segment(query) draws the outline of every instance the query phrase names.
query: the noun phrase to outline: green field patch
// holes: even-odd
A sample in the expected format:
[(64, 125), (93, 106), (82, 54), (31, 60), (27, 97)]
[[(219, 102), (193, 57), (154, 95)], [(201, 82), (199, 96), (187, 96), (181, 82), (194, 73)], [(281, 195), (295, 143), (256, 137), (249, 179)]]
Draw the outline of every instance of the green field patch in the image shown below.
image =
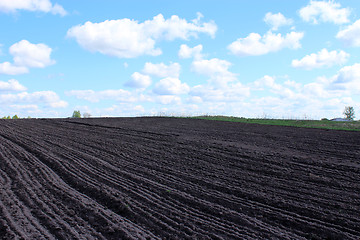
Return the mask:
[(260, 124), (271, 125), (286, 126), (299, 127), (312, 128), (316, 128), (336, 130), (360, 131), (360, 121), (356, 121), (340, 122), (328, 120), (299, 120), (277, 119), (272, 119), (250, 118), (237, 117), (227, 116), (198, 116), (190, 118), (199, 119), (235, 122), (247, 123)]

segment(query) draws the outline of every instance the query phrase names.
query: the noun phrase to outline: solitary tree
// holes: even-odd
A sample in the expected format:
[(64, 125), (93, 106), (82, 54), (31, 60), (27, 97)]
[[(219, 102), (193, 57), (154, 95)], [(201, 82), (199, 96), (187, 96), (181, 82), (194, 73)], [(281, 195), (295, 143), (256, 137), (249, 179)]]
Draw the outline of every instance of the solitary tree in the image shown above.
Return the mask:
[(15, 115), (11, 118), (14, 119), (18, 119), (20, 118), (16, 115)]
[(74, 110), (72, 117), (73, 118), (81, 118), (81, 114), (79, 110), (75, 111)]
[(351, 121), (355, 118), (355, 113), (354, 108), (350, 106), (346, 106), (344, 111), (343, 114), (347, 117), (345, 118)]

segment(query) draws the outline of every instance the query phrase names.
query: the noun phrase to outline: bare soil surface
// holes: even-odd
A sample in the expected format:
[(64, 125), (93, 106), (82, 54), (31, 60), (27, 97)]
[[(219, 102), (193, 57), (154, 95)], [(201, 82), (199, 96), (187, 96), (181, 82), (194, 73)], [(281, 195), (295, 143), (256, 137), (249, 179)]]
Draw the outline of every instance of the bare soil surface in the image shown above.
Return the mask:
[(71, 119), (38, 119), (0, 120), (0, 236), (4, 239), (356, 239), (360, 239), (360, 132), (355, 132), (273, 126), (201, 120), (151, 117), (147, 118)]

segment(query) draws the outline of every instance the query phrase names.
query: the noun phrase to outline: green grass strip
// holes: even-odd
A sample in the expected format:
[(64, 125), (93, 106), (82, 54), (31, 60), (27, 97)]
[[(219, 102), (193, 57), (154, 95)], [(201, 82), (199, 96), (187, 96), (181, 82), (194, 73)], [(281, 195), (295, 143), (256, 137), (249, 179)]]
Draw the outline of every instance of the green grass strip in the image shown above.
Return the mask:
[(238, 122), (245, 123), (252, 123), (268, 125), (289, 126), (297, 127), (312, 128), (316, 128), (336, 130), (360, 131), (360, 121), (351, 121), (341, 122), (326, 120), (293, 120), (271, 119), (258, 119), (237, 117), (221, 116), (197, 116), (195, 117), (191, 117), (189, 118), (198, 119), (212, 120), (221, 121)]

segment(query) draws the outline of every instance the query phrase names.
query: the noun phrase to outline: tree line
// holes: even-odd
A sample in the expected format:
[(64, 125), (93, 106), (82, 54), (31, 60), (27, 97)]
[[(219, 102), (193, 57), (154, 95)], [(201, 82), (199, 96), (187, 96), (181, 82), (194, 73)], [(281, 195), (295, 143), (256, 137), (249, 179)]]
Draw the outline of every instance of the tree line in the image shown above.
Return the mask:
[[(20, 119), (16, 114), (12, 117), (10, 116), (5, 116), (1, 118), (3, 119)], [(30, 116), (27, 118), (32, 118)]]

